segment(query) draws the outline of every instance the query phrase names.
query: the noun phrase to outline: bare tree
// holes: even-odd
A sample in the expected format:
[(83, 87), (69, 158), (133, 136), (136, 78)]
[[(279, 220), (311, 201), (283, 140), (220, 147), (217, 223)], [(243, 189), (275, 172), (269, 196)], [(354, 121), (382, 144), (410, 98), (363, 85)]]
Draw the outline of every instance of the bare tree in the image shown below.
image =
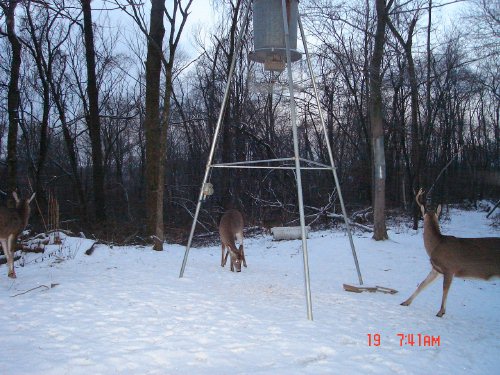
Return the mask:
[(96, 218), (99, 223), (106, 223), (106, 201), (104, 191), (104, 174), (101, 135), (101, 127), (99, 115), (99, 90), (97, 86), (96, 67), (96, 57), (92, 16), (91, 0), (81, 0), (83, 16), (83, 22), (87, 75), (87, 92), (89, 104), (89, 110), (87, 122), (91, 141), (92, 153), (93, 186), (94, 198), (94, 209)]
[(388, 17), (388, 13), (393, 1), (391, 0), (386, 4), (386, 0), (376, 0), (375, 4), (377, 15), (377, 24), (372, 56), (370, 64), (370, 99), (369, 108), (372, 140), (373, 164), (373, 188), (374, 228), (373, 238), (376, 240), (384, 240), (388, 238), (385, 220), (385, 190), (386, 170), (384, 140), (384, 126), (382, 104), (382, 87), (381, 68), (383, 57), (385, 38), (385, 29)]
[[(227, 35), (225, 35), (223, 40), (227, 40), (227, 44), (221, 44), (221, 48), (225, 55), (225, 59), (227, 64), (225, 68), (226, 76), (228, 75), (230, 67), (234, 54), (240, 52), (235, 50), (238, 22), (243, 4), (243, 0), (231, 0), (228, 2), (230, 7), (229, 22), (230, 27)], [(231, 125), (234, 120), (235, 112), (231, 110), (230, 104), (224, 115), (224, 125), (222, 132), (222, 162), (227, 163), (232, 162), (233, 152), (233, 146), (234, 130)], [(226, 169), (222, 171), (223, 177), (221, 181), (223, 185), (222, 190), (222, 200), (221, 205), (226, 208), (230, 208), (234, 203), (234, 199), (230, 196), (239, 194), (232, 189), (233, 182), (230, 176), (231, 170)], [(229, 92), (229, 97), (234, 99), (234, 93)]]
[[(411, 168), (412, 175), (411, 176), (412, 186), (415, 192), (422, 184), (422, 171), (423, 167), (421, 158), (423, 145), (421, 143), (422, 138), (419, 123), (419, 98), (417, 74), (413, 53), (413, 41), (415, 30), (420, 14), (420, 7), (408, 13), (404, 12), (400, 13), (400, 9), (394, 9), (398, 16), (402, 14), (405, 16), (402, 27), (406, 30), (406, 38), (405, 40), (403, 32), (397, 29), (392, 19), (388, 17), (388, 25), (394, 35), (403, 49), (408, 66), (408, 72), (410, 88), (411, 110)], [(415, 203), (413, 205), (413, 229), (418, 229), (419, 210)], [(406, 20), (409, 24), (405, 24)], [(408, 20), (405, 19), (408, 15)]]
[[(57, 115), (62, 131), (62, 142), (65, 148), (66, 153), (64, 159), (69, 161), (69, 170), (59, 163), (56, 163), (59, 169), (63, 170), (72, 180), (78, 203), (78, 208), (77, 212), (81, 221), (86, 223), (88, 219), (88, 209), (84, 186), (80, 172), (80, 163), (78, 155), (78, 145), (77, 140), (71, 129), (71, 123), (76, 122), (70, 118), (68, 108), (70, 100), (67, 93), (68, 87), (72, 85), (68, 82), (68, 61), (70, 57), (54, 49), (51, 53), (52, 57), (49, 56), (48, 63), (43, 65), (50, 87), (53, 102), (57, 110)], [(61, 30), (60, 43), (64, 41), (69, 37), (71, 29), (71, 23), (66, 29)], [(66, 47), (71, 49), (71, 46)]]
[[(369, 201), (373, 199), (370, 175), (372, 162), (371, 137), (369, 122), (369, 71), (372, 36), (372, 18), (370, 14), (370, 2), (366, 0), (346, 3), (338, 3), (319, 0), (310, 0), (310, 7), (311, 17), (308, 17), (310, 28), (314, 34), (322, 43), (318, 51), (319, 56), (322, 66), (321, 78), (324, 82), (325, 88), (324, 100), (327, 111), (327, 123), (332, 141), (333, 148), (344, 152), (337, 152), (339, 171), (339, 176), (348, 173), (358, 180), (359, 188), (356, 192), (356, 200), (360, 196)], [(348, 172), (347, 165), (352, 168)], [(337, 128), (333, 129), (334, 122)]]
[(19, 110), (20, 100), (19, 85), (21, 61), (21, 43), (16, 33), (16, 17), (15, 13), (19, 0), (1, 0), (0, 7), (4, 14), (6, 22), (6, 30), (0, 27), (0, 34), (8, 37), (11, 48), (11, 56), (10, 77), (8, 89), (8, 113), (9, 119), (7, 153), (7, 189), (13, 191), (17, 188), (17, 142), (19, 123)]
[[(45, 194), (42, 187), (43, 173), (45, 169), (49, 150), (50, 137), (49, 132), (50, 113), (52, 105), (51, 85), (53, 85), (53, 68), (54, 60), (61, 51), (61, 47), (68, 36), (70, 27), (64, 30), (62, 24), (60, 23), (61, 9), (55, 11), (49, 7), (41, 6), (30, 0), (24, 2), (25, 17), (23, 19), (21, 31), (24, 35), (21, 41), (35, 64), (38, 76), (38, 80), (41, 86), (42, 112), (39, 129), (38, 156), (36, 163), (33, 160), (34, 187), (39, 204), (46, 203)], [(33, 82), (33, 86), (38, 86)]]
[(500, 7), (497, 1), (481, 0), (472, 0), (465, 12), (466, 25), (468, 29), (468, 37), (474, 41), (474, 52), (475, 56), (479, 55), (485, 57), (498, 55), (500, 46)]
[[(147, 37), (146, 82), (146, 104), (144, 125), (146, 146), (145, 174), (146, 184), (146, 232), (154, 238), (154, 249), (159, 251), (163, 250), (164, 232), (163, 220), (165, 173), (166, 141), (170, 110), (170, 103), (173, 86), (173, 77), (174, 63), (177, 47), (188, 16), (192, 0), (174, 0), (170, 8), (165, 6), (165, 0), (152, 0), (152, 6), (150, 16), (150, 27), (148, 32), (138, 5), (135, 0), (126, 0), (126, 4), (130, 6), (130, 11), (124, 4), (120, 7), (133, 18), (141, 30)], [(164, 16), (167, 18), (170, 28), (169, 32), (167, 58), (163, 52), (162, 47), (165, 33)], [(162, 111), (160, 111), (160, 95), (162, 68), (163, 66), (165, 77), (163, 103)], [(115, 1), (118, 5), (121, 1)]]

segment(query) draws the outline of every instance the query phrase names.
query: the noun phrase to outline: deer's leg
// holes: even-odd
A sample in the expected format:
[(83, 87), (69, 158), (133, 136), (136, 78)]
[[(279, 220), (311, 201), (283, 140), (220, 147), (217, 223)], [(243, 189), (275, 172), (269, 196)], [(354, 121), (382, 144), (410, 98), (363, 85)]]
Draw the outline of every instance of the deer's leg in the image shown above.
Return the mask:
[(409, 306), (419, 293), (424, 289), (438, 277), (439, 274), (433, 267), (430, 272), (424, 280), (417, 288), (413, 294), (405, 301), (400, 305), (404, 306)]
[[(228, 257), (230, 252), (229, 247), (226, 247), (226, 251), (223, 263), (223, 265), (224, 267), (227, 262)], [(230, 261), (231, 263), (231, 260)], [(231, 264), (232, 266), (232, 263)]]
[(442, 317), (445, 313), (447, 297), (453, 278), (453, 274), (447, 273), (445, 275), (444, 273), (443, 288), (443, 292), (441, 308), (437, 314), (438, 317)]
[(15, 270), (14, 269), (14, 265), (15, 243), (16, 237), (13, 235), (9, 235), (6, 241), (2, 241), (2, 245), (4, 248), (4, 252), (7, 258), (8, 270), (8, 277), (12, 278), (16, 278)]
[(229, 247), (222, 244), (222, 251), (221, 266), (224, 267), (226, 265), (229, 253)]
[(244, 253), (243, 238), (243, 232), (240, 232), (236, 234), (236, 238), (240, 245), (239, 248), (240, 252), (241, 250), (242, 258), (242, 262), (244, 267), (247, 267), (246, 261)]
[(11, 261), (10, 268), (9, 277), (14, 278), (16, 278), (16, 275), (14, 267), (14, 258), (16, 250), (16, 239), (17, 239), (15, 235), (10, 235), (8, 240), (9, 254), (10, 252)]
[(227, 258), (227, 254), (225, 259), (224, 257), (225, 253), (225, 246), (223, 242), (221, 246), (222, 248), (221, 263), (221, 267), (224, 267), (226, 263)]
[(12, 261), (11, 256), (7, 243), (8, 240), (1, 240), (0, 243), (1, 241), (2, 248), (7, 261), (8, 270), (8, 274), (10, 278), (10, 273), (11, 265)]
[(244, 267), (247, 267), (246, 259), (245, 257), (243, 245), (241, 245), (241, 246), (242, 262)]

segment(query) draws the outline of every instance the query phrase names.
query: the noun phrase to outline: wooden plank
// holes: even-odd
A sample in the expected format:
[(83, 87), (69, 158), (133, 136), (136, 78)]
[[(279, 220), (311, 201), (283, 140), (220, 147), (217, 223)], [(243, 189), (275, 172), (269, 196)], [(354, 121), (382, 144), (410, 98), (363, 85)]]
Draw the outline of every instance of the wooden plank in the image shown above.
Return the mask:
[(388, 294), (393, 294), (398, 293), (398, 291), (394, 289), (389, 288), (380, 286), (371, 287), (357, 286), (347, 284), (343, 284), (343, 288), (347, 291), (356, 293), (369, 292), (373, 293), (374, 292), (380, 292)]

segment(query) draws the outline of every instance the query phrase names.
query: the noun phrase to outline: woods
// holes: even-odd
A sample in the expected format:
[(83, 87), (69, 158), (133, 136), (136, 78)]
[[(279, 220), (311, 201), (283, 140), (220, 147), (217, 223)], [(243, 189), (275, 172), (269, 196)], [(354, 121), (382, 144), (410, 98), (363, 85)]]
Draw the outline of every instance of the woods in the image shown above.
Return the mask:
[[(200, 1), (187, 0), (142, 2), (129, 0), (84, 1), (0, 0), (0, 188), (6, 201), (16, 187), (25, 194), (35, 190), (39, 209), (33, 208), (33, 224), (43, 230), (49, 194), (54, 194), (59, 202), (61, 227), (114, 239), (130, 238), (135, 233), (148, 240), (154, 237), (157, 250), (165, 239), (184, 241), (193, 215), (233, 53), (239, 53), (215, 158), (219, 163), (285, 157), (293, 154), (286, 72), (272, 75), (246, 57), (252, 49), (251, 23), (239, 51), (235, 50), (235, 37), (241, 30), (241, 14), (250, 2), (246, 0), (218, 0), (213, 2), (215, 18), (202, 20), (205, 32), (186, 26), (197, 21), (190, 14)], [(418, 222), (418, 208), (412, 203), (417, 188), (434, 186), (433, 198), (442, 203), (500, 197), (500, 68), (498, 37), (500, 30), (498, 7), (485, 0), (475, 0), (458, 4), (428, 0), (356, 0), (348, 2), (302, 0), (299, 5), (312, 56), (328, 134), (348, 211), (370, 226), (375, 218), (374, 239), (386, 239), (385, 219), (389, 210), (401, 210), (415, 227)], [(219, 215), (229, 206), (240, 208), (251, 226), (271, 221), (298, 224), (295, 179), (291, 171), (239, 170), (215, 170), (209, 178), (216, 192), (203, 203), (200, 230), (215, 230)], [(328, 165), (317, 105), (308, 80), (305, 62), (293, 63), (301, 155)], [(332, 180), (319, 171), (304, 171), (302, 178), (307, 223), (327, 223), (340, 213), (338, 193)], [(355, 215), (365, 209), (374, 215)], [(446, 17), (455, 17), (454, 28)]]

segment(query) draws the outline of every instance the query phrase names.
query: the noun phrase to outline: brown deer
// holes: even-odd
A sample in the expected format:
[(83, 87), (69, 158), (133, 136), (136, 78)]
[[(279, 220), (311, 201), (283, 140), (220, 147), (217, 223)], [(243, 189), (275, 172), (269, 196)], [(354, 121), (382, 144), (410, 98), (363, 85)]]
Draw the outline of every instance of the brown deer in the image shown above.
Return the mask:
[(436, 210), (426, 209), (420, 201), (423, 192), (421, 188), (416, 196), (416, 201), (421, 210), (424, 220), (424, 246), (430, 258), (432, 268), (429, 274), (410, 297), (400, 305), (409, 306), (418, 294), (431, 283), (441, 274), (444, 276), (442, 302), (437, 316), (442, 317), (445, 313), (447, 296), (454, 276), (466, 278), (489, 279), (495, 276), (500, 276), (500, 237), (480, 238), (460, 238), (441, 234), (439, 226), (438, 219), (441, 209), (440, 204)]
[[(233, 273), (235, 268), (237, 272), (241, 272), (241, 264), (247, 267), (243, 246), (243, 231), (244, 223), (243, 218), (240, 212), (234, 209), (230, 209), (224, 213), (220, 221), (219, 228), (222, 250), (221, 266), (224, 267), (227, 261), (228, 254), (230, 255), (231, 269)], [(235, 238), (240, 244), (239, 248), (236, 247)], [(225, 254), (225, 249), (227, 246), (227, 251)]]
[(31, 210), (30, 207), (30, 202), (34, 199), (35, 193), (28, 199), (19, 199), (17, 192), (12, 193), (16, 203), (16, 208), (0, 207), (0, 241), (4, 253), (7, 259), (8, 269), (8, 277), (12, 278), (16, 278), (13, 261), (17, 237), (26, 226), (28, 222)]

